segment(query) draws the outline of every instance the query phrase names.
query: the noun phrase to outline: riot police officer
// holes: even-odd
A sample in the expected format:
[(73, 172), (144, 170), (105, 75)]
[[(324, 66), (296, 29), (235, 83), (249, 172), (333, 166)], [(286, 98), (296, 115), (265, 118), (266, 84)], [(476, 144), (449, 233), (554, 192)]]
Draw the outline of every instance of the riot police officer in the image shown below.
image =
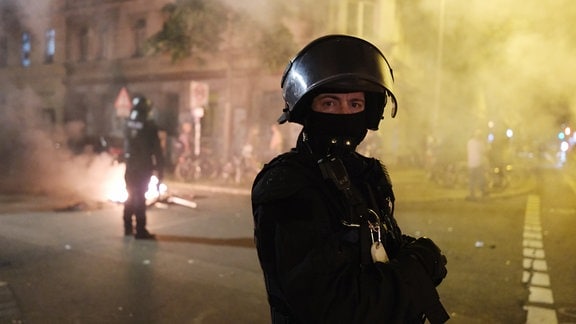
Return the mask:
[[(125, 235), (133, 235), (137, 239), (155, 239), (155, 236), (149, 232), (146, 227), (146, 200), (145, 195), (152, 175), (156, 171), (159, 179), (162, 180), (164, 163), (163, 154), (158, 133), (158, 129), (153, 120), (149, 118), (152, 107), (152, 101), (141, 95), (135, 95), (132, 101), (133, 106), (125, 125), (125, 159), (126, 163), (125, 180), (128, 193), (128, 198), (125, 202), (123, 216)], [(135, 219), (135, 227), (134, 229), (133, 215)]]
[(288, 64), (281, 81), (285, 107), (278, 122), (295, 122), (303, 126), (295, 147), (289, 152), (280, 155), (267, 164), (255, 179), (252, 190), (252, 203), (257, 251), (264, 276), (273, 323), (422, 323), (426, 318), (432, 323), (446, 322), (448, 315), (440, 302), (436, 287), (446, 276), (446, 259), (437, 246), (428, 238), (413, 238), (402, 233), (394, 218), (394, 195), (388, 173), (380, 161), (357, 153), (356, 148), (370, 130), (377, 130), (385, 108), (389, 108), (393, 118), (396, 113), (396, 99), (392, 91), (393, 75), (386, 58), (374, 45), (360, 38), (342, 35), (328, 35), (315, 40), (302, 49)]

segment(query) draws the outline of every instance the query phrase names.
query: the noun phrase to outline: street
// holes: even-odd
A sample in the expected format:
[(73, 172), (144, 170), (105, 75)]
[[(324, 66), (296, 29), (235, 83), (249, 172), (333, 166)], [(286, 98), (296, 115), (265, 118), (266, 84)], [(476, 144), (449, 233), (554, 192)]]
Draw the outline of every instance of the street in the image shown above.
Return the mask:
[[(252, 223), (249, 196), (244, 192), (226, 193), (197, 189), (188, 189), (199, 208), (193, 209), (175, 205), (162, 205), (149, 209), (148, 228), (159, 236), (157, 241), (137, 241), (122, 236), (121, 206), (111, 203), (73, 208), (27, 197), (1, 197), (0, 207), (0, 323), (270, 323), (263, 281), (252, 239)], [(574, 181), (560, 170), (550, 169), (535, 175), (537, 186), (519, 194), (491, 197), (481, 201), (466, 201), (459, 197), (447, 198), (415, 197), (404, 179), (396, 179), (397, 219), (404, 233), (415, 236), (428, 236), (436, 241), (448, 258), (448, 276), (438, 290), (453, 323), (576, 323), (576, 262), (572, 249), (576, 242), (576, 206)], [(541, 232), (541, 245), (536, 244), (538, 228)], [(551, 299), (538, 299), (543, 290)], [(421, 183), (432, 193), (432, 184)]]
[(149, 229), (159, 235), (158, 241), (136, 241), (122, 236), (121, 207), (114, 204), (96, 211), (46, 212), (24, 213), (0, 216), (1, 228), (0, 240), (2, 260), (10, 263), (0, 268), (0, 279), (9, 283), (25, 323), (267, 323), (266, 301), (262, 281), (253, 246), (247, 200), (245, 196), (217, 195), (198, 199), (199, 207), (194, 210), (172, 205), (165, 209), (153, 208), (149, 211)]

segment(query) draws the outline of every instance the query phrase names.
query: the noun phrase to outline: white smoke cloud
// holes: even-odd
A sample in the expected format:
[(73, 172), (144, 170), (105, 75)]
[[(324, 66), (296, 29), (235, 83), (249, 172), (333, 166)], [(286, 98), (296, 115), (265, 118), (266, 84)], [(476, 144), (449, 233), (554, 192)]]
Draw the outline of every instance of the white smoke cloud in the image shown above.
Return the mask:
[[(422, 116), (424, 124), (431, 119), (434, 103), (435, 74), (438, 68), (439, 42), (442, 38), (442, 80), (439, 113), (439, 126), (433, 129), (422, 127), (426, 133), (419, 134), (415, 129), (414, 138), (425, 138), (427, 132), (435, 132), (438, 136), (448, 140), (458, 150), (461, 157), (466, 139), (475, 127), (482, 127), (487, 131), (487, 121), (493, 121), (497, 126), (514, 128), (517, 139), (534, 146), (546, 142), (552, 142), (562, 122), (574, 123), (576, 98), (573, 91), (576, 81), (573, 75), (576, 63), (572, 56), (576, 49), (576, 33), (571, 26), (576, 17), (576, 2), (566, 0), (555, 0), (544, 2), (534, 0), (522, 1), (473, 0), (467, 1), (443, 0), (433, 1), (403, 2), (404, 6), (417, 6), (405, 12), (421, 12), (428, 16), (428, 21), (403, 25), (406, 40), (412, 43), (419, 43), (426, 50), (418, 52), (406, 52), (413, 56), (407, 61), (405, 56), (395, 57), (395, 61), (408, 62), (408, 67), (400, 69), (404, 74), (397, 76), (402, 89), (415, 89), (406, 100), (411, 103), (408, 108), (419, 112), (409, 116)], [(399, 117), (402, 118), (402, 100)]]
[(8, 102), (15, 102), (10, 100), (10, 96), (20, 96), (19, 106), (14, 106), (7, 104), (0, 106), (0, 180), (0, 192), (17, 193), (47, 194), (53, 196), (66, 197), (70, 200), (99, 201), (106, 201), (106, 191), (111, 183), (116, 183), (122, 175), (118, 173), (118, 168), (112, 156), (105, 153), (99, 154), (88, 151), (82, 154), (74, 154), (68, 149), (66, 132), (58, 127), (54, 128), (46, 127), (38, 113), (39, 109), (42, 105), (41, 100), (30, 88), (15, 89), (5, 85), (3, 87), (10, 94)]

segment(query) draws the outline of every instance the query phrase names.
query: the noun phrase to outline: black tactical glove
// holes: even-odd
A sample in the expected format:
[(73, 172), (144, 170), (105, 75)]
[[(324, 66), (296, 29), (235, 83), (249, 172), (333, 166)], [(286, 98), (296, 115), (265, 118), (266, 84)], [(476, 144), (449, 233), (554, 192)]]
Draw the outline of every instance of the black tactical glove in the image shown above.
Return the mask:
[(430, 277), (435, 285), (438, 286), (447, 275), (447, 271), (446, 267), (447, 261), (446, 257), (442, 253), (438, 246), (430, 239), (423, 237), (408, 243), (400, 250), (399, 254), (409, 256), (419, 261), (422, 266)]

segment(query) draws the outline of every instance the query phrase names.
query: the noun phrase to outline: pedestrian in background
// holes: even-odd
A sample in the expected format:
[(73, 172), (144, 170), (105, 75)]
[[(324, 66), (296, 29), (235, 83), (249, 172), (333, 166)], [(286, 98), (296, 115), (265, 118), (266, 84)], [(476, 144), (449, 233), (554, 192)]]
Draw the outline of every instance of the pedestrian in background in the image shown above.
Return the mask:
[(132, 235), (137, 239), (155, 239), (155, 235), (151, 234), (146, 227), (146, 200), (145, 195), (152, 175), (156, 172), (160, 183), (163, 177), (164, 159), (157, 127), (154, 121), (149, 118), (152, 107), (152, 102), (144, 96), (138, 95), (133, 98), (133, 105), (125, 126), (125, 160), (126, 164), (125, 179), (128, 197), (124, 204), (123, 218), (125, 236)]
[(485, 174), (486, 170), (487, 158), (486, 143), (482, 136), (482, 132), (479, 130), (475, 130), (474, 135), (467, 141), (467, 161), (469, 173), (469, 196), (467, 196), (467, 200), (475, 200), (480, 197), (484, 197), (487, 195)]
[(304, 125), (295, 147), (289, 152), (280, 155), (267, 164), (255, 179), (252, 190), (252, 201), (257, 251), (264, 276), (273, 323), (423, 323), (426, 318), (432, 323), (444, 323), (448, 318), (435, 288), (446, 276), (446, 259), (431, 239), (404, 236), (394, 218), (394, 195), (388, 173), (379, 160), (358, 154), (355, 150), (369, 130), (377, 130), (385, 107), (390, 107), (393, 118), (396, 111), (396, 100), (392, 92), (392, 71), (382, 53), (372, 44), (359, 38), (341, 35), (329, 35), (318, 39), (306, 46), (289, 64), (282, 79), (285, 108), (279, 122), (293, 122)]

